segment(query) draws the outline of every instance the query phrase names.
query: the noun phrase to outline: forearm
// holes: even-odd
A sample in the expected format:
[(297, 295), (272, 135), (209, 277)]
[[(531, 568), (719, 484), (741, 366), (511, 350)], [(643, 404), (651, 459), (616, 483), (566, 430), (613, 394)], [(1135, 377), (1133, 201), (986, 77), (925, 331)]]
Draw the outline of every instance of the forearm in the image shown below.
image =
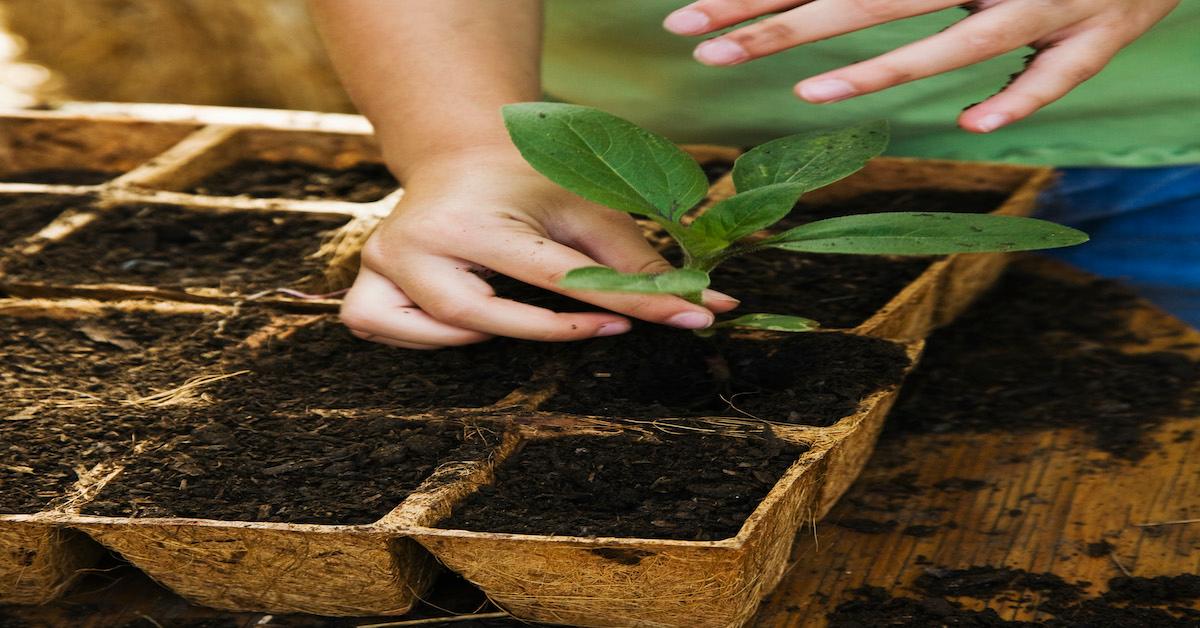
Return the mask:
[(540, 91), (541, 0), (514, 0), (480, 2), (476, 0), (310, 0), (315, 18), (325, 40), (331, 58), (345, 86), (360, 111), (373, 122), (390, 166), (403, 178), (412, 165), (447, 154), (483, 146), (509, 144), (499, 111), (502, 104), (539, 99)]

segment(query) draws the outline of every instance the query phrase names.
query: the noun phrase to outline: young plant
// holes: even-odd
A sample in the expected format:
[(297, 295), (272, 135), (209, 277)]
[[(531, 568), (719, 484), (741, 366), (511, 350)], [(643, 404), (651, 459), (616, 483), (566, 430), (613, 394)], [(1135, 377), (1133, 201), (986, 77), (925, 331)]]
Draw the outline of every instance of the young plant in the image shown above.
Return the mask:
[[(1048, 249), (1079, 244), (1089, 239), (1083, 232), (1041, 220), (997, 215), (932, 212), (895, 212), (852, 215), (816, 221), (765, 237), (750, 237), (786, 217), (803, 194), (841, 179), (859, 170), (888, 145), (888, 127), (881, 121), (828, 131), (809, 132), (777, 139), (746, 152), (735, 163), (732, 173), (736, 194), (718, 202), (686, 224), (682, 219), (705, 198), (709, 186), (704, 172), (690, 156), (668, 140), (613, 115), (592, 108), (558, 103), (531, 102), (505, 106), (502, 111), (510, 136), (526, 161), (555, 183), (584, 198), (656, 222), (679, 244), (684, 256), (682, 268), (658, 274), (626, 274), (607, 267), (587, 267), (571, 270), (559, 284), (568, 289), (677, 295), (698, 303), (715, 267), (732, 257), (770, 248), (813, 253), (887, 255), (935, 255)], [(744, 327), (783, 331), (808, 331), (818, 326), (814, 321), (790, 315), (754, 313), (718, 323), (714, 327)]]

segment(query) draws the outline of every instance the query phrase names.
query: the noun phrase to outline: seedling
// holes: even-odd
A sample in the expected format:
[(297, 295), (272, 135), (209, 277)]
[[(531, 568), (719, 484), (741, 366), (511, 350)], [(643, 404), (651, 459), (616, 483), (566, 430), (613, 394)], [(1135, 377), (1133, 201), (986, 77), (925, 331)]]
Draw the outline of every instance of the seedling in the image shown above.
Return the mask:
[[(816, 221), (772, 235), (756, 235), (785, 217), (803, 194), (851, 175), (884, 150), (888, 141), (888, 125), (881, 121), (828, 131), (809, 132), (776, 139), (744, 153), (731, 171), (736, 194), (714, 204), (688, 222), (685, 218), (705, 197), (709, 186), (704, 172), (690, 156), (668, 140), (613, 115), (588, 107), (556, 103), (531, 102), (505, 106), (502, 111), (510, 136), (526, 161), (546, 177), (581, 197), (658, 223), (679, 245), (684, 255), (682, 268), (656, 274), (628, 274), (606, 267), (585, 267), (570, 271), (558, 285), (566, 289), (676, 295), (697, 303), (710, 281), (709, 273), (722, 262), (737, 256), (771, 248), (810, 253), (883, 255), (936, 255), (1047, 249), (1081, 244), (1089, 238), (1083, 232), (1042, 220), (995, 215), (936, 212), (893, 212), (852, 215)], [(818, 326), (813, 320), (790, 315), (753, 313), (717, 323), (714, 327), (744, 327), (783, 331), (808, 331)]]

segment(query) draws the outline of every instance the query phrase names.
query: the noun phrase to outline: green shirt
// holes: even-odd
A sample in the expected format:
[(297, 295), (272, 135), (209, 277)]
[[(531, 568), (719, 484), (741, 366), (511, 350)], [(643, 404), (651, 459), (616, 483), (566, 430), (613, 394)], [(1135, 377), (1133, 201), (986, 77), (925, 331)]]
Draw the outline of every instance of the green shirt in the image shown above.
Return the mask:
[(711, 69), (693, 60), (690, 52), (700, 39), (670, 35), (659, 25), (667, 13), (685, 4), (681, 0), (548, 0), (543, 79), (549, 97), (602, 108), (680, 141), (745, 145), (812, 128), (830, 127), (884, 117), (893, 123), (893, 140), (889, 154), (968, 160), (984, 160), (1067, 166), (1146, 166), (1200, 163), (1200, 0), (1185, 0), (1171, 15), (1120, 53), (1102, 73), (1035, 115), (984, 137), (959, 130), (954, 122), (962, 109), (995, 93), (1022, 65), (1026, 49), (955, 71), (831, 105), (810, 105), (793, 96), (792, 85), (804, 78), (874, 56), (934, 33), (967, 15), (960, 9), (950, 9), (803, 46), (735, 67)]

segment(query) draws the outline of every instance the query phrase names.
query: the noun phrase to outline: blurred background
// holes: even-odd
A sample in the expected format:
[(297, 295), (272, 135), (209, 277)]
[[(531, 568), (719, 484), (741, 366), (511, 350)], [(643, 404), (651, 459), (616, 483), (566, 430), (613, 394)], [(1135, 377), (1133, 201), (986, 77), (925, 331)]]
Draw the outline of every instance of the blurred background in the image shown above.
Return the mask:
[(178, 103), (262, 107), (341, 112), (353, 111), (327, 60), (303, 0), (0, 0), (0, 106), (19, 107), (49, 106), (64, 100)]

